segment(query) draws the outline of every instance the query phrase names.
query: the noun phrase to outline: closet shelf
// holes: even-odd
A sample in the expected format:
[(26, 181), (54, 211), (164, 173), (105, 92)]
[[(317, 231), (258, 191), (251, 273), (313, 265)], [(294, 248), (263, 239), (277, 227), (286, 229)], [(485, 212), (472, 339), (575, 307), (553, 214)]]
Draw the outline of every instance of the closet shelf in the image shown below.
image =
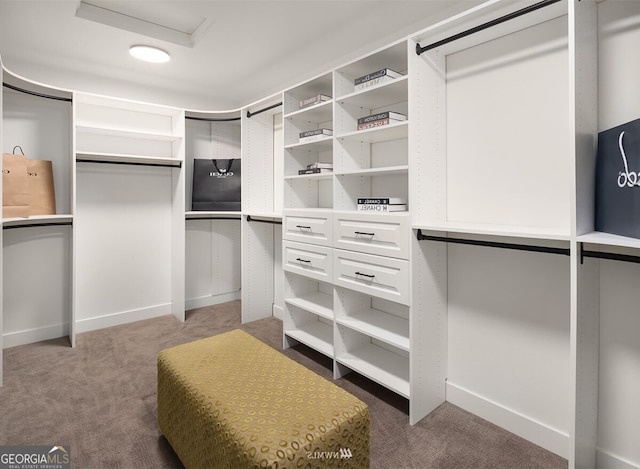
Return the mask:
[(187, 211), (185, 215), (186, 220), (195, 219), (218, 219), (222, 218), (227, 219), (241, 219), (241, 211)]
[(292, 305), (320, 316), (329, 319), (333, 319), (333, 296), (326, 293), (318, 292), (307, 294), (300, 297), (285, 298), (285, 302)]
[(176, 135), (163, 133), (147, 132), (142, 132), (102, 127), (87, 126), (77, 125), (76, 130), (79, 134), (94, 135), (100, 135), (104, 136), (126, 138), (142, 140), (159, 141), (172, 142), (180, 140), (183, 137)]
[(333, 356), (334, 351), (333, 342), (333, 327), (319, 321), (309, 323), (305, 324), (295, 329), (285, 331), (285, 335), (286, 335), (328, 356)]
[(123, 154), (104, 153), (96, 152), (76, 152), (76, 161), (81, 162), (106, 163), (125, 164), (153, 166), (160, 166), (181, 167), (183, 161), (175, 158), (163, 157), (143, 156)]
[(410, 398), (409, 365), (409, 360), (406, 358), (371, 343), (346, 353), (342, 354), (336, 356), (336, 361), (403, 396), (408, 399)]
[(323, 122), (332, 120), (332, 108), (333, 100), (329, 100), (327, 101), (323, 101), (314, 105), (286, 114), (285, 119), (295, 118), (296, 119), (302, 119), (313, 122)]
[(577, 237), (577, 241), (586, 243), (597, 244), (605, 246), (613, 246), (635, 248), (640, 248), (640, 239), (628, 237), (602, 232), (591, 232), (586, 234), (580, 235)]
[(430, 231), (449, 232), (454, 233), (483, 235), (505, 237), (511, 237), (558, 241), (569, 241), (571, 235), (564, 230), (545, 227), (536, 227), (511, 225), (483, 224), (452, 222), (444, 222), (434, 223), (417, 223), (412, 225), (412, 229), (420, 229)]
[(389, 344), (405, 351), (409, 352), (410, 348), (409, 331), (409, 321), (385, 312), (369, 308), (342, 317), (336, 318), (336, 322), (352, 329)]
[(390, 82), (385, 83), (374, 88), (361, 90), (342, 96), (337, 100), (341, 103), (347, 103), (357, 105), (369, 109), (373, 109), (399, 102), (407, 101), (407, 96), (408, 76), (405, 76), (397, 78)]
[(400, 139), (407, 138), (408, 136), (408, 120), (369, 129), (351, 131), (337, 135), (336, 138), (343, 140), (358, 141), (370, 143), (375, 143)]
[(319, 151), (328, 150), (332, 148), (333, 142), (333, 136), (328, 136), (322, 139), (311, 142), (296, 143), (285, 145), (285, 149), (302, 149), (310, 151)]
[(305, 174), (299, 175), (285, 176), (284, 179), (287, 180), (298, 180), (302, 179), (319, 180), (325, 180), (332, 179), (334, 172), (324, 172), (326, 173)]
[(385, 176), (399, 174), (408, 174), (408, 165), (401, 165), (399, 166), (384, 167), (374, 168), (369, 168), (347, 171), (335, 172), (336, 176), (372, 176), (383, 175)]

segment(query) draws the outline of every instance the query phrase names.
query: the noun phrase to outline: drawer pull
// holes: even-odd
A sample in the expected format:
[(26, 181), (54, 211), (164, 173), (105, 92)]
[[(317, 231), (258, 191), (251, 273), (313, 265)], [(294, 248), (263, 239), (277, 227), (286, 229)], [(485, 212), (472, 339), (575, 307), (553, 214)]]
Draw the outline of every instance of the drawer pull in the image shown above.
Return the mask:
[(311, 230), (311, 226), (297, 225), (295, 226), (301, 230), (305, 229), (307, 230)]
[(308, 263), (311, 263), (311, 260), (308, 260), (300, 258), (296, 258), (296, 261)]
[(375, 276), (376, 275), (372, 275), (359, 272), (355, 272), (355, 275), (363, 276), (369, 278), (373, 279)]
[(366, 232), (356, 231), (355, 230), (355, 234), (358, 235), (371, 236), (375, 236), (375, 233)]

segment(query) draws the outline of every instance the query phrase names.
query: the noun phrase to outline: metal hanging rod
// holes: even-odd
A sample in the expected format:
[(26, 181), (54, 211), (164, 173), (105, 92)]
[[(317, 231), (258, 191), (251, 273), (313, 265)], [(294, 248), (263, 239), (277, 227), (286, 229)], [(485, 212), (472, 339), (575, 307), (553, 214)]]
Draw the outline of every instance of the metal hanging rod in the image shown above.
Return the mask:
[(420, 46), (420, 44), (416, 44), (416, 54), (420, 55), (425, 52), (436, 48), (446, 44), (471, 35), (497, 25), (524, 15), (559, 2), (561, 0), (544, 0), (529, 6), (503, 16), (469, 29), (428, 45), (426, 46)]
[(275, 108), (282, 105), (284, 103), (281, 102), (277, 103), (267, 107), (254, 112), (247, 110), (247, 118), (251, 118), (253, 116), (261, 113)]
[(13, 225), (3, 226), (3, 230), (22, 228), (38, 227), (61, 226), (71, 226), (74, 224), (71, 222), (58, 222), (60, 223), (52, 222), (47, 223), (27, 224), (17, 224)]
[(570, 256), (570, 248), (559, 248), (521, 244), (487, 241), (447, 237), (424, 235), (419, 228), (417, 231), (417, 239), (449, 243), (470, 245), (524, 251), (547, 253), (565, 255)]
[(10, 89), (23, 93), (39, 97), (55, 100), (69, 102), (73, 102), (72, 98), (68, 98), (56, 96), (49, 95), (28, 90), (10, 84), (3, 81), (3, 86)]
[(182, 164), (182, 160), (177, 165), (162, 163), (148, 163), (140, 162), (118, 161), (111, 161), (99, 160), (87, 158), (79, 158), (75, 161), (97, 164), (105, 164), (124, 165), (137, 166), (158, 167), (181, 168)]
[(250, 222), (254, 221), (256, 222), (265, 223), (282, 225), (282, 222), (280, 221), (268, 220), (257, 219), (250, 216), (252, 215), (247, 215), (247, 221)]
[(225, 118), (212, 118), (196, 117), (186, 116), (185, 119), (201, 121), (216, 122), (220, 122), (237, 121), (241, 119), (241, 117)]
[(604, 252), (585, 250), (584, 247), (584, 243), (580, 243), (580, 263), (583, 264), (585, 257), (595, 258), (609, 260), (613, 260), (625, 262), (636, 263), (640, 263), (640, 256), (636, 256), (616, 253)]

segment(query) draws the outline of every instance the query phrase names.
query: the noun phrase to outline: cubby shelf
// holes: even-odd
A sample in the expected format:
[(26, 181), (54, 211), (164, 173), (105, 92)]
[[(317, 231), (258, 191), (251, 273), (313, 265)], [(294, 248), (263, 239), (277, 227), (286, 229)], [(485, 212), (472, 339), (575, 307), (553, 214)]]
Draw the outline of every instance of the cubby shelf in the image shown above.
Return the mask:
[(345, 171), (335, 172), (334, 174), (337, 176), (364, 176), (405, 175), (409, 172), (409, 165), (401, 165), (399, 166), (380, 167), (372, 168), (364, 168), (356, 170)]
[(358, 141), (370, 143), (376, 143), (401, 139), (408, 137), (409, 121), (401, 121), (396, 123), (391, 123), (387, 125), (368, 129), (350, 131), (336, 135), (336, 139)]
[(372, 343), (336, 356), (336, 361), (380, 384), (390, 389), (404, 397), (410, 400), (410, 385), (409, 366), (408, 359), (385, 349)]
[(241, 219), (241, 211), (187, 211), (185, 215), (186, 220), (199, 219), (214, 219), (218, 218), (223, 219)]
[(319, 321), (307, 323), (295, 329), (285, 330), (284, 334), (312, 348), (329, 357), (333, 356), (334, 351), (333, 342), (333, 328), (331, 326)]
[(409, 325), (409, 321), (407, 320), (376, 309), (367, 308), (342, 316), (336, 318), (336, 323), (343, 325), (396, 347), (407, 352), (410, 352)]
[(333, 296), (326, 293), (320, 292), (315, 292), (296, 297), (286, 298), (284, 302), (318, 315), (327, 319), (333, 319)]
[(365, 107), (369, 109), (378, 108), (407, 100), (407, 92), (408, 76), (405, 75), (394, 80), (380, 85), (374, 88), (357, 91), (340, 97), (337, 101), (342, 104), (347, 103)]
[(316, 122), (322, 122), (331, 120), (332, 116), (332, 110), (333, 100), (328, 100), (284, 115), (285, 120), (286, 119), (298, 118)]
[(297, 149), (311, 151), (323, 151), (332, 149), (333, 139), (330, 135), (325, 138), (311, 142), (306, 142), (289, 144), (285, 145), (285, 149)]

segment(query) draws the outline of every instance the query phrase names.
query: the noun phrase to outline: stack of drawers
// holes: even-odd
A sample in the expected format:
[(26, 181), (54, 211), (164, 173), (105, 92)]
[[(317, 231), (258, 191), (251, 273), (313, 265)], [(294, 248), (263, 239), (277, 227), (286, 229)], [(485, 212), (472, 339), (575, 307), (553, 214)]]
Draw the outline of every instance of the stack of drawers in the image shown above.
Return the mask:
[(409, 329), (410, 265), (409, 261), (410, 221), (407, 213), (364, 214), (326, 210), (286, 210), (283, 222), (283, 267), (285, 271), (285, 307), (284, 324), (285, 346), (293, 346), (299, 341), (335, 359), (334, 376), (338, 377), (353, 370), (409, 398)]

